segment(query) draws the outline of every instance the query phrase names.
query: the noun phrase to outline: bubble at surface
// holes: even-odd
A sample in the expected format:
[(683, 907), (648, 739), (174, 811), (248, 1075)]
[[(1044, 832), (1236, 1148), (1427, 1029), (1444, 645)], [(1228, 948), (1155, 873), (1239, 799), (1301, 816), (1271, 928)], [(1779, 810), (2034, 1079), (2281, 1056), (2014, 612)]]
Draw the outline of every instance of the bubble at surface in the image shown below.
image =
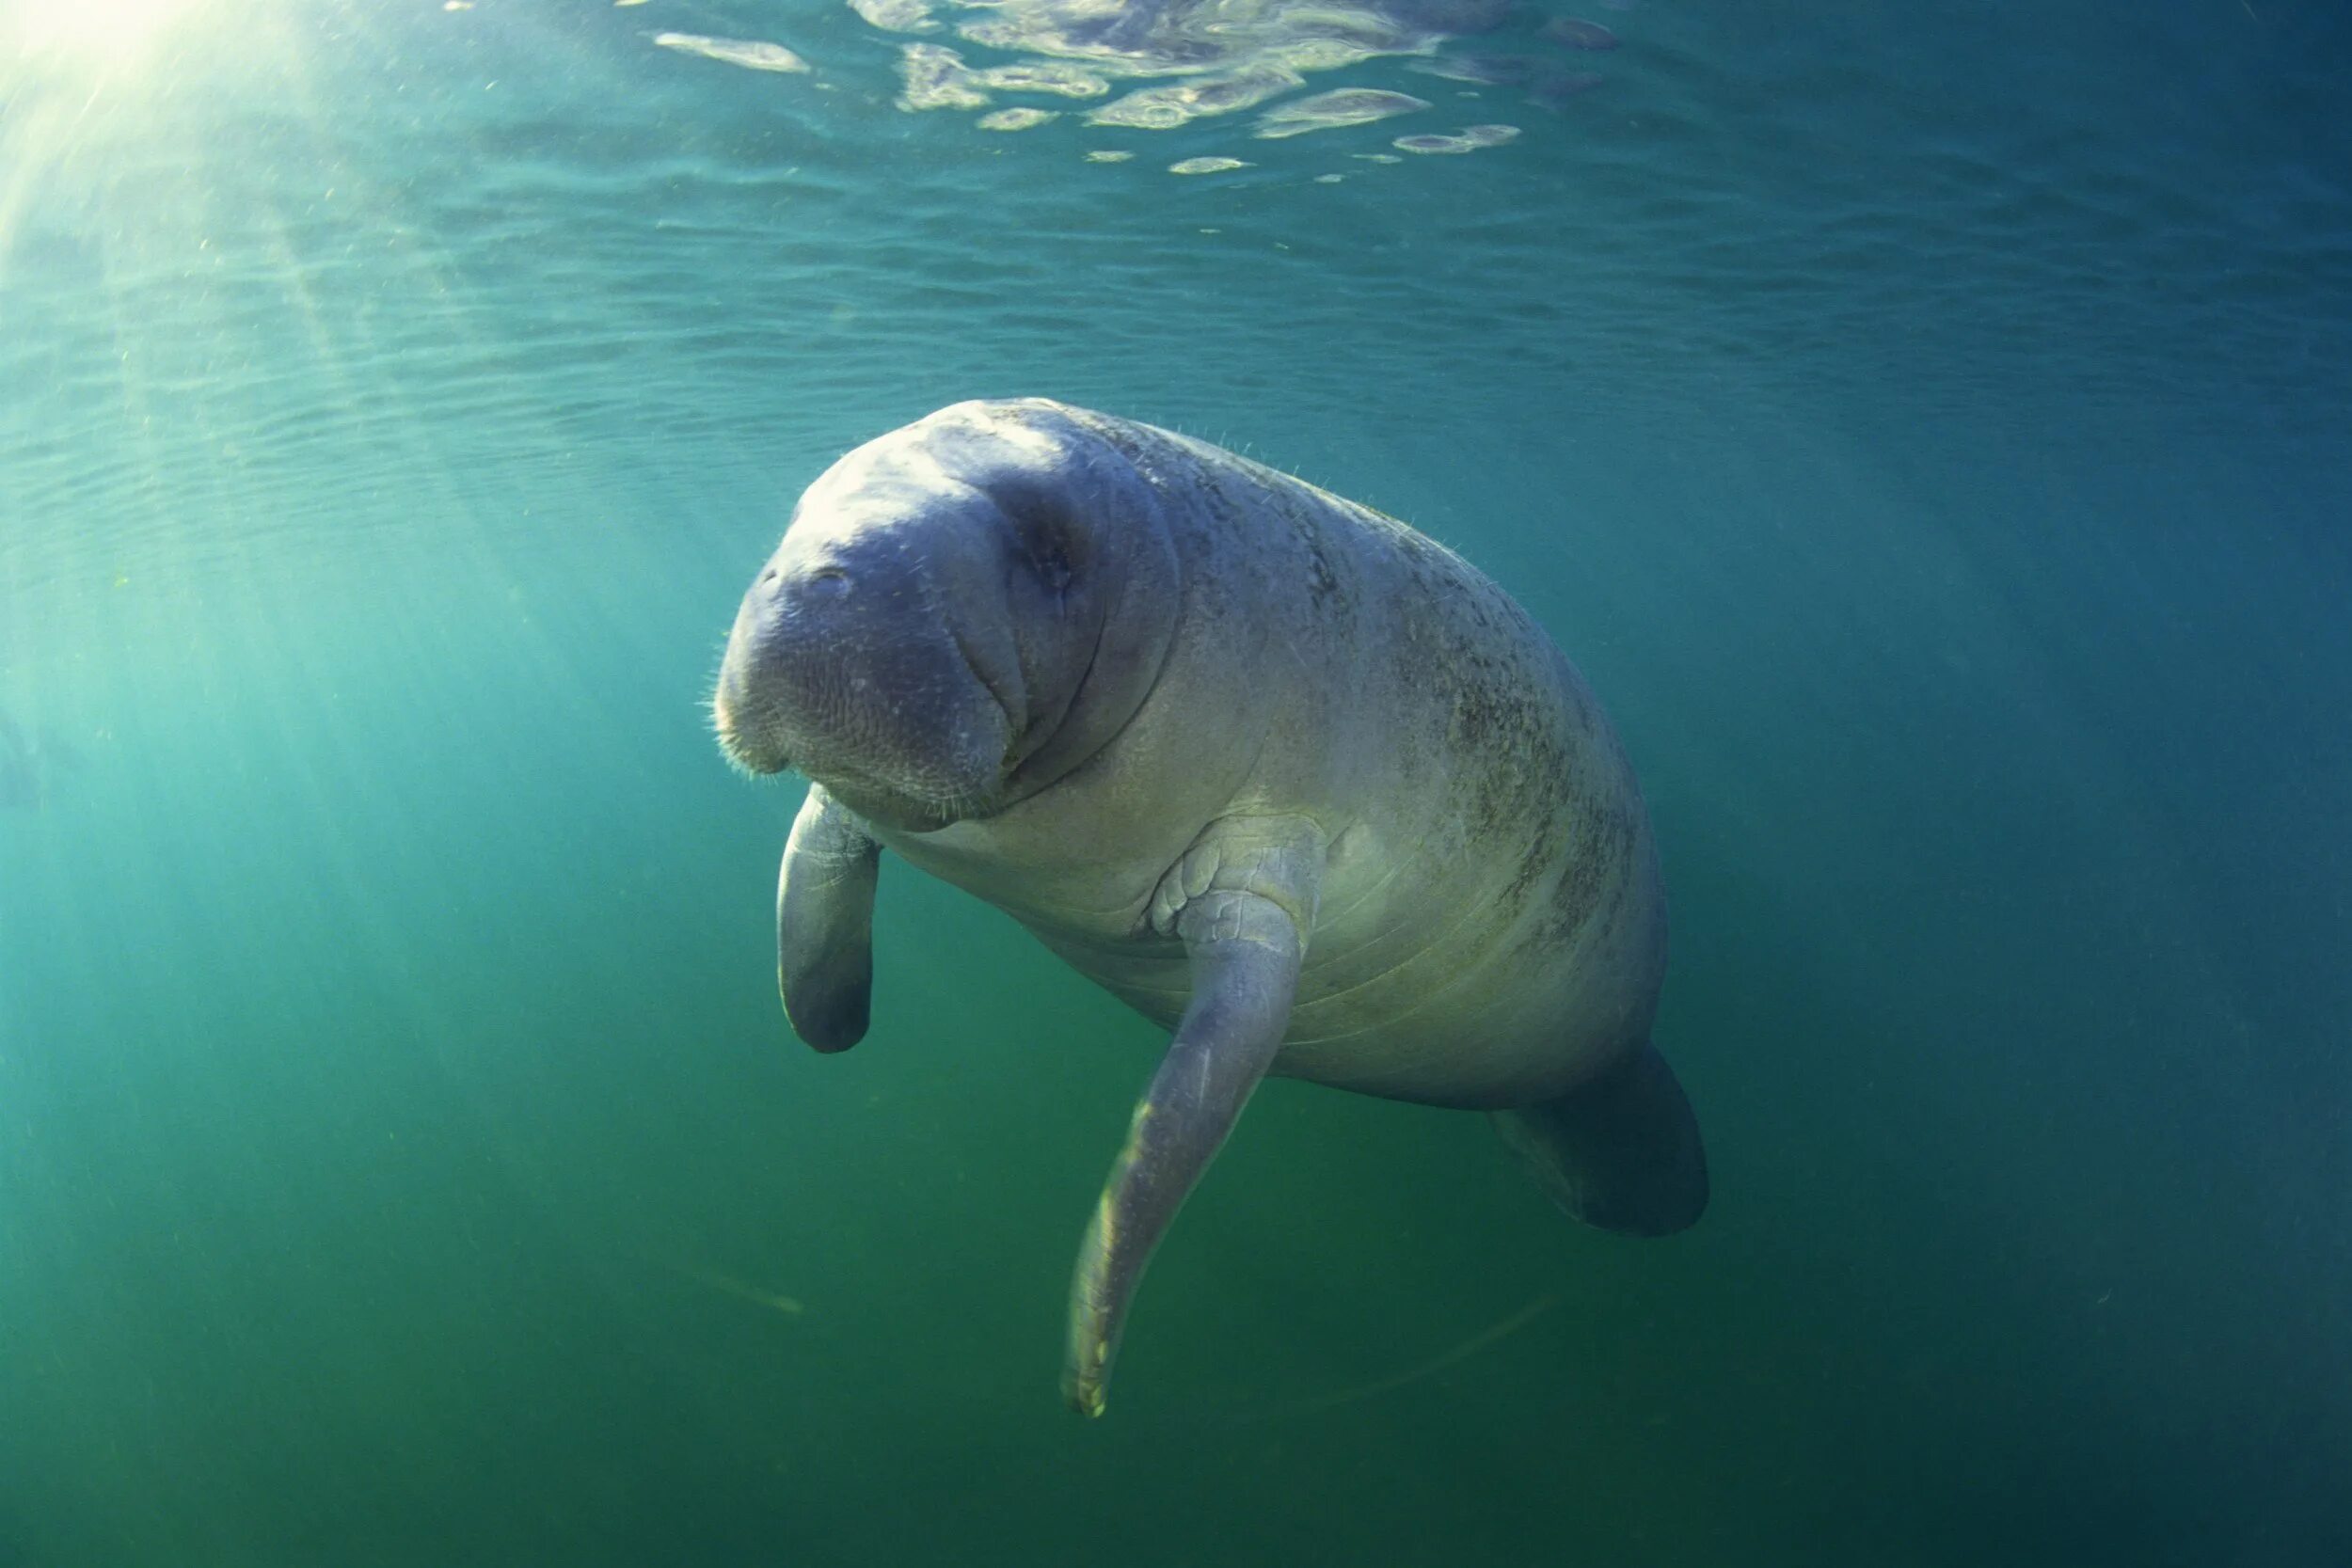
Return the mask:
[(806, 72), (811, 69), (806, 61), (786, 47), (770, 41), (739, 40), (674, 32), (657, 33), (652, 41), (658, 46), (750, 69), (776, 72)]
[(1431, 107), (1427, 101), (1398, 92), (1372, 89), (1340, 89), (1293, 101), (1271, 109), (1260, 118), (1253, 135), (1262, 139), (1284, 138), (1318, 131), (1363, 124)]
[[(1004, 133), (1041, 125), (1054, 112), (1019, 103), (1020, 97), (1098, 101), (1079, 112), (1089, 126), (1119, 131), (1170, 131), (1247, 110), (1256, 113), (1251, 136), (1269, 141), (1375, 122), (1433, 107), (1429, 99), (1370, 86), (1311, 91), (1310, 75), (1386, 57), (1444, 81), (1523, 88), (1533, 105), (1552, 110), (1600, 81), (1540, 52), (1526, 52), (1527, 34), (1502, 35), (1523, 0), (847, 0), (859, 19), (894, 38), (904, 84), (896, 105), (905, 111), (971, 110), (976, 129)], [(1460, 153), (1518, 135), (1511, 127), (1474, 127), (1454, 134), (1400, 138), (1394, 146), (1412, 153)], [(1618, 40), (1605, 26), (1575, 18), (1554, 18), (1537, 29), (1551, 51), (1613, 49)], [(1454, 40), (1497, 35), (1485, 52), (1443, 54)], [(941, 35), (920, 42), (903, 36), (919, 31)], [(1200, 159), (1190, 159), (1184, 171), (1206, 172)]]
[(978, 129), (993, 132), (1015, 132), (1032, 128), (1058, 118), (1058, 112), (1030, 107), (1015, 107), (993, 112), (980, 117), (976, 122)]
[(1396, 138), (1391, 145), (1405, 151), (1422, 154), (1460, 154), (1509, 141), (1520, 134), (1517, 127), (1495, 124), (1484, 124), (1468, 127), (1457, 135), (1419, 135)]
[(1086, 152), (1085, 157), (1088, 162), (1105, 164), (1120, 163), (1131, 160), (1135, 155), (1132, 151), (1118, 150), (1093, 150)]
[(1184, 160), (1169, 166), (1168, 173), (1182, 175), (1192, 175), (1219, 172), (1254, 166), (1245, 161), (1226, 156), (1201, 156)]
[(850, 0), (856, 14), (880, 30), (898, 33), (947, 29), (963, 42), (1022, 57), (989, 70), (977, 70), (939, 44), (907, 45), (909, 87), (898, 101), (907, 110), (981, 107), (993, 92), (1052, 92), (1073, 97), (1099, 96), (1121, 82), (1146, 83), (1089, 116), (1092, 123), (1157, 130), (1174, 129), (1200, 119), (1250, 107), (1304, 84), (1306, 75), (1387, 56), (1422, 57), (1454, 38), (1494, 29), (1508, 16), (1509, 0)]
[(991, 99), (977, 86), (977, 75), (955, 51), (934, 44), (910, 44), (903, 46), (900, 65), (905, 86), (898, 101), (899, 107), (912, 111), (941, 108), (975, 109), (987, 107)]
[(941, 24), (930, 17), (930, 0), (849, 0), (850, 8), (864, 21), (879, 29), (897, 32), (928, 32), (937, 30)]
[(1563, 17), (1551, 19), (1539, 29), (1539, 36), (1546, 40), (1575, 49), (1596, 52), (1613, 50), (1618, 46), (1618, 40), (1613, 31), (1602, 24), (1582, 19)]
[(1032, 62), (993, 68), (971, 74), (975, 85), (996, 91), (1037, 92), (1073, 98), (1098, 97), (1110, 91), (1112, 85), (1107, 78), (1085, 68), (1066, 62)]
[(1525, 83), (1534, 71), (1534, 62), (1526, 55), (1470, 55), (1454, 56), (1440, 56), (1412, 62), (1408, 69), (1422, 74), (1485, 86), (1508, 86)]
[(1089, 114), (1089, 123), (1157, 130), (1174, 129), (1192, 120), (1249, 108), (1301, 84), (1302, 78), (1285, 67), (1266, 66), (1217, 75), (1199, 77), (1136, 91)]

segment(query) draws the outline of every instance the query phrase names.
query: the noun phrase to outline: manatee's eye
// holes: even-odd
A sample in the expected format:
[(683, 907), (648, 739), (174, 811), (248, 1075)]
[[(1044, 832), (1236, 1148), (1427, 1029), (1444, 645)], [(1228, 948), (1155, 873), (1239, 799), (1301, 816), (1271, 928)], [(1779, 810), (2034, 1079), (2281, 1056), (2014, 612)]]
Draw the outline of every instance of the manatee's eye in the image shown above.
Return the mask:
[(849, 576), (841, 567), (827, 565), (808, 573), (805, 582), (809, 592), (828, 598), (838, 598), (848, 594), (851, 585)]

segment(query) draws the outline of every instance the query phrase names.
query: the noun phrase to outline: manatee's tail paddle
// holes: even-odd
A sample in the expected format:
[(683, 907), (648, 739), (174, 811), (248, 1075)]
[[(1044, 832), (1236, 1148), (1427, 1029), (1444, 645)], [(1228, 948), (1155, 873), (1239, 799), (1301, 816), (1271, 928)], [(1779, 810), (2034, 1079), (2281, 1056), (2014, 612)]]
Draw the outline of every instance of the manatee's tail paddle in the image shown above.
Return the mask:
[(1685, 1228), (1697, 1221), (1708, 1203), (1708, 1179), (1699, 1130), (1686, 1097), (1669, 1066), (1646, 1042), (1604, 1073), (1556, 1100), (1493, 1113), (1498, 1132), (1530, 1177), (1570, 1216), (1603, 1229), (1629, 1235), (1662, 1236)]
[(1193, 994), (1166, 1056), (1140, 1103), (1085, 1237), (1073, 1284), (1062, 1392), (1073, 1408), (1089, 1417), (1102, 1415), (1112, 1361), (1136, 1287), (1156, 1243), (1225, 1139), (1274, 1056), (1285, 1031), (1304, 951), (1299, 927), (1280, 906), (1253, 893), (1211, 892), (1184, 909), (1179, 927), (1188, 947)]

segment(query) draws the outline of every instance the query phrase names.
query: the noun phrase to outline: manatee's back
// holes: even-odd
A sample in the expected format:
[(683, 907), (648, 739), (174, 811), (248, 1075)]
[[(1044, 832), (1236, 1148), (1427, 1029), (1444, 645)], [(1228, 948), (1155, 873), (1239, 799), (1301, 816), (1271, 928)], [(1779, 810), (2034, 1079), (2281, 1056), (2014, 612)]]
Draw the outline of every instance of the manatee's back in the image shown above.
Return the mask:
[(1631, 769), (1599, 704), (1558, 647), (1496, 583), (1427, 536), (1373, 511), (1273, 474), (1265, 482), (1306, 497), (1295, 515), (1311, 530), (1313, 568), (1293, 580), (1295, 610), (1321, 633), (1337, 704), (1319, 737), (1326, 808), (1349, 824), (1334, 846), (1290, 1037), (1278, 1070), (1366, 1092), (1450, 1104), (1500, 1105), (1554, 1095), (1646, 1036), (1664, 966), (1664, 905), (1645, 812)]

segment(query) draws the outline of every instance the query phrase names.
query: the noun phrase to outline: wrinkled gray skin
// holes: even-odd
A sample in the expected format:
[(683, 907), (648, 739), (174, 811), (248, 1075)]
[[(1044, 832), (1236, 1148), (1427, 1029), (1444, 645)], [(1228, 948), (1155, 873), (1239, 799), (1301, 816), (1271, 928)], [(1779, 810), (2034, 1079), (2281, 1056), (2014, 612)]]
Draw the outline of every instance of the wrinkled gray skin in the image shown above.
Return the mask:
[(1085, 1242), (1075, 1282), (1064, 1394), (1097, 1415), (1126, 1308), (1152, 1249), (1265, 1072), (1427, 1104), (1489, 1110), (1530, 1170), (1572, 1214), (1620, 1230), (1659, 1233), (1691, 1223), (1705, 1199), (1704, 1165), (1678, 1088), (1647, 1042), (1665, 960), (1665, 908), (1646, 816), (1630, 769), (1597, 702), (1566, 660), (1502, 589), (1406, 525), (1223, 451), (1172, 434), (1042, 400), (960, 404), (851, 451), (810, 487), (737, 619), (713, 703), (724, 750), (756, 773), (797, 768), (814, 781), (788, 840), (779, 892), (779, 974), (789, 1022), (818, 1050), (846, 1049), (867, 1026), (873, 889), (882, 847), (1008, 911), (1068, 963), (1176, 1034), (1135, 1119)]

